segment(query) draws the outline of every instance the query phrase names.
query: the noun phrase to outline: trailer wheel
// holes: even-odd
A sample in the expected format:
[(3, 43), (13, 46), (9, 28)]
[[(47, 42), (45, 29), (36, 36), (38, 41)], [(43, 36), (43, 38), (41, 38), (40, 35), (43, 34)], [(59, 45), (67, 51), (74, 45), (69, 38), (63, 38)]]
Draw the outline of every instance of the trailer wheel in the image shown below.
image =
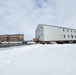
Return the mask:
[(63, 44), (63, 42), (59, 41), (55, 42), (58, 44)]
[(45, 44), (45, 42), (40, 42), (40, 44)]
[(48, 44), (50, 44), (50, 42), (45, 42)]
[(23, 41), (22, 44), (27, 44), (27, 42), (25, 41)]

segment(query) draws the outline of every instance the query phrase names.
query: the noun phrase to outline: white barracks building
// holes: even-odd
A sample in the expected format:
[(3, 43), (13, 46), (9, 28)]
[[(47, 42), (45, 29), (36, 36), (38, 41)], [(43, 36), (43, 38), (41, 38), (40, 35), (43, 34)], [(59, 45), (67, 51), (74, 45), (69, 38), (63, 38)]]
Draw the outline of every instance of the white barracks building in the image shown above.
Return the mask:
[(35, 33), (35, 37), (39, 39), (39, 41), (43, 42), (47, 42), (45, 43), (50, 42), (64, 43), (71, 43), (69, 42), (74, 43), (76, 43), (76, 29), (69, 28), (56, 26), (48, 25), (43, 24), (39, 24), (36, 29)]

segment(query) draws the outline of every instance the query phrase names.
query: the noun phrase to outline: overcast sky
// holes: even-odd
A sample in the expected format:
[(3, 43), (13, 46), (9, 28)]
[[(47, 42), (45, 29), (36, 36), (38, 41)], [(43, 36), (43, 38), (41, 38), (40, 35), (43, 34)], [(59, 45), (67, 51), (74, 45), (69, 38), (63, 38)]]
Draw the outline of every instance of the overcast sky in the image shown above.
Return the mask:
[(76, 28), (76, 0), (0, 0), (0, 34), (9, 34), (16, 33), (16, 34), (18, 33), (23, 34), (25, 35), (25, 39), (33, 39), (31, 38), (35, 37), (35, 30), (38, 24), (46, 24), (60, 26), (74, 28)]

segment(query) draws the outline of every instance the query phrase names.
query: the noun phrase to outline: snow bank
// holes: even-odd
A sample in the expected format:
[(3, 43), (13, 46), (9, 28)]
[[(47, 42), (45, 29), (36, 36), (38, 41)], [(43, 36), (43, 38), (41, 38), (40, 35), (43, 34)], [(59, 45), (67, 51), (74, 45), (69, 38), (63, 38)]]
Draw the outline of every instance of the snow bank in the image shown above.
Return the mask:
[(0, 48), (0, 75), (76, 75), (76, 52), (75, 48), (76, 50), (76, 46), (75, 44), (71, 45), (73, 44), (57, 45), (58, 44), (50, 45), (39, 45), (41, 44), (37, 45), (23, 46), (18, 47), (2, 49), (2, 51)]

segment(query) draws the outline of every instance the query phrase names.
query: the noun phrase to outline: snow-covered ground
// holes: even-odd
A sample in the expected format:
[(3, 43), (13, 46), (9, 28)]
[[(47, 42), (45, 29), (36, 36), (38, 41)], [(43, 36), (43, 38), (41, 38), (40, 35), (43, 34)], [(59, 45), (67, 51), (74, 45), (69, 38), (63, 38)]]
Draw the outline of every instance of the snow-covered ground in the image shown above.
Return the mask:
[(50, 45), (44, 44), (46, 45), (37, 44), (39, 45), (31, 45), (25, 46), (27, 45), (23, 46), (14, 47), (6, 48), (0, 48), (0, 75), (76, 75), (76, 44), (71, 44), (57, 45), (59, 44)]

